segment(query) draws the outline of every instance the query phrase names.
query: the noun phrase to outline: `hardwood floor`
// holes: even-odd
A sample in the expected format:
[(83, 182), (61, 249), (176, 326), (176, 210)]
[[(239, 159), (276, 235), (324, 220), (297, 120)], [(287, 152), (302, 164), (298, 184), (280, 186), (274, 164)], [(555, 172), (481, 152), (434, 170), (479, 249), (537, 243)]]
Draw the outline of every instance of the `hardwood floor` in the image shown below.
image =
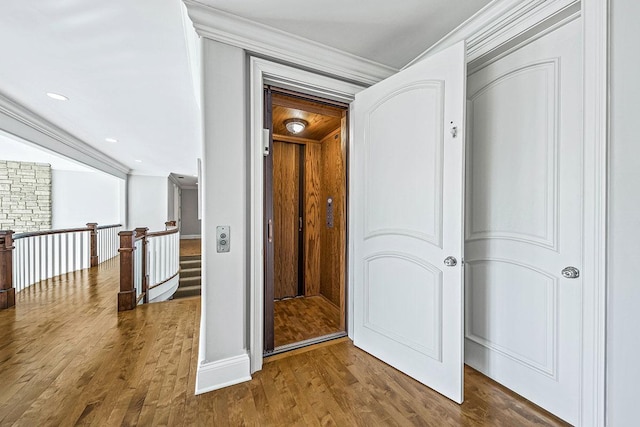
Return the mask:
[(180, 239), (180, 256), (197, 256), (201, 255), (201, 239)]
[(274, 301), (274, 329), (275, 347), (277, 347), (343, 331), (340, 326), (340, 315), (338, 307), (322, 296), (311, 296)]
[(199, 299), (188, 299), (167, 303), (149, 304), (128, 312), (116, 313), (116, 303), (119, 275), (118, 258), (92, 269), (61, 276), (41, 283), (18, 294), (15, 309), (0, 311), (0, 425), (70, 425), (173, 424), (181, 422), (186, 396), (193, 394), (199, 318)]
[(251, 381), (199, 396), (194, 396), (200, 309), (200, 298), (193, 298), (146, 305), (129, 312), (117, 313), (118, 258), (95, 268), (49, 280), (18, 294), (16, 308), (0, 311), (0, 426), (69, 426), (78, 425), (117, 426), (121, 425), (216, 426), (258, 425), (273, 426), (365, 425), (370, 426), (403, 425), (446, 426), (556, 426), (565, 424), (471, 369), (466, 369), (465, 404), (457, 405), (353, 346), (347, 338), (271, 357)]

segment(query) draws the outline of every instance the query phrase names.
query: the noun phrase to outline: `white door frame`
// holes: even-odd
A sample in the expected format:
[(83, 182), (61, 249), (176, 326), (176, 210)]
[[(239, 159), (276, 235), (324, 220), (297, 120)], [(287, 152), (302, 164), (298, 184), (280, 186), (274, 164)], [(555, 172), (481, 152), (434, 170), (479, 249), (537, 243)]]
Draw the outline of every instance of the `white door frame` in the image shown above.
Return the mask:
[[(350, 103), (357, 92), (361, 91), (364, 87), (255, 57), (250, 57), (250, 145), (248, 149), (250, 174), (249, 181), (252, 185), (250, 190), (249, 235), (249, 330), (248, 343), (251, 368), (251, 373), (261, 370), (263, 362), (264, 302), (264, 257), (263, 196), (264, 190), (263, 167), (263, 86), (267, 84), (308, 94), (346, 103)], [(352, 309), (352, 277), (351, 264), (347, 262), (347, 279), (345, 284), (347, 292), (346, 311), (348, 330), (348, 335), (352, 337), (352, 326), (348, 319)], [(352, 124), (349, 128), (349, 163), (351, 159), (353, 138)], [(352, 249), (351, 239), (347, 235), (348, 247), (348, 255), (347, 259), (351, 259)], [(352, 229), (352, 220), (349, 215), (348, 231)], [(347, 187), (351, 193), (351, 182), (347, 176)]]
[(583, 26), (583, 91), (584, 173), (584, 190), (586, 195), (584, 213), (584, 247), (583, 266), (584, 277), (590, 280), (586, 285), (583, 300), (582, 373), (581, 426), (606, 426), (605, 372), (606, 368), (606, 345), (607, 243), (608, 139), (608, 119), (609, 115), (608, 88), (609, 77), (608, 72), (608, 35), (609, 9), (608, 0), (581, 0)]

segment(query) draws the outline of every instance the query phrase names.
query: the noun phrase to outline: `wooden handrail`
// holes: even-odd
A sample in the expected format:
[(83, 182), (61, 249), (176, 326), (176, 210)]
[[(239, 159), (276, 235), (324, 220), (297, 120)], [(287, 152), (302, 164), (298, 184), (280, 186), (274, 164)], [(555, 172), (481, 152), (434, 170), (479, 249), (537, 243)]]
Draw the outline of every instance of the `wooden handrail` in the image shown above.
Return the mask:
[(98, 226), (97, 229), (100, 230), (106, 229), (113, 228), (121, 227), (123, 225), (121, 224), (111, 224), (113, 225), (108, 225)]
[(73, 233), (76, 232), (91, 231), (92, 229), (88, 227), (84, 228), (72, 228), (66, 229), (48, 230), (31, 232), (19, 233), (13, 235), (13, 240), (16, 240), (29, 237), (50, 235), (57, 234)]
[(152, 232), (146, 234), (147, 237), (156, 237), (168, 235), (178, 233), (179, 231), (178, 227), (173, 229), (167, 230), (162, 231)]

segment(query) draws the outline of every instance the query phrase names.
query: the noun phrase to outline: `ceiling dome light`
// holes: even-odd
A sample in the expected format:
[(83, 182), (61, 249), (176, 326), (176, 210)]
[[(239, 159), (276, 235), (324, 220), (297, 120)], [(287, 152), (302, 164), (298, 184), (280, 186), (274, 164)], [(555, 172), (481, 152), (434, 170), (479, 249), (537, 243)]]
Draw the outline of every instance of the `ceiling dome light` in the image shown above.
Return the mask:
[(298, 134), (302, 132), (306, 127), (308, 124), (307, 122), (301, 119), (295, 118), (291, 118), (293, 119), (289, 119), (284, 122), (286, 128), (290, 133), (294, 134)]
[(61, 101), (65, 101), (69, 100), (69, 98), (63, 95), (56, 93), (51, 92), (47, 92), (46, 95), (51, 98), (57, 100)]
[(106, 140), (104, 141), (112, 143), (117, 143), (118, 141), (118, 139), (109, 137), (104, 139)]

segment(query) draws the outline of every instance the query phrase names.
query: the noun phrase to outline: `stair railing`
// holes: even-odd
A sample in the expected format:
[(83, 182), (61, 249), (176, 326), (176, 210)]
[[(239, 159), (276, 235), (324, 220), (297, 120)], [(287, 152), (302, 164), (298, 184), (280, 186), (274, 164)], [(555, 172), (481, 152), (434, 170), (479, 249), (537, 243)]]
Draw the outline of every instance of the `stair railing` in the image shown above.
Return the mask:
[(118, 295), (118, 311), (133, 310), (137, 305), (154, 301), (168, 299), (178, 287), (179, 277), (179, 249), (180, 233), (175, 221), (167, 221), (165, 225), (165, 231), (149, 232), (147, 228), (137, 228), (132, 231), (119, 231), (120, 241), (120, 291)]
[(96, 266), (100, 263), (117, 255), (118, 242), (109, 236), (122, 227), (118, 224), (98, 227), (97, 223), (87, 223), (86, 227), (18, 233), (8, 230), (0, 231), (0, 309), (7, 308), (15, 305), (15, 293), (23, 290), (40, 281), (64, 274)]
[(118, 233), (123, 229), (121, 224), (110, 225), (98, 226), (97, 228), (98, 237), (97, 241), (98, 249), (98, 264), (117, 256), (119, 247), (119, 238)]

